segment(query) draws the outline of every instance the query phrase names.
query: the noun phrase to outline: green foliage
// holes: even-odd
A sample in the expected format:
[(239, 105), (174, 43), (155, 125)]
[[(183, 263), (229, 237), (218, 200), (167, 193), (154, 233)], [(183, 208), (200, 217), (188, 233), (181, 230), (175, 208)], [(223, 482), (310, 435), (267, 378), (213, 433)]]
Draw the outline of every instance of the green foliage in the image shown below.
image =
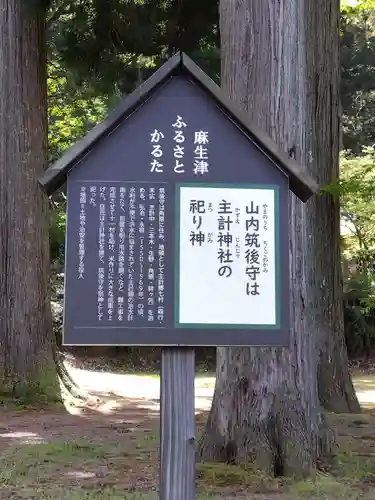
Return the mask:
[(55, 14), (61, 9), (60, 1), (56, 0), (50, 15), (50, 44), (61, 59), (62, 65), (67, 68), (77, 84), (87, 83), (94, 88), (98, 94), (112, 94), (114, 89), (126, 94), (147, 77), (172, 54), (178, 50), (182, 50), (194, 56), (199, 63), (207, 58), (207, 51), (212, 51), (212, 58), (217, 60), (217, 48), (219, 44), (218, 21), (218, 0), (192, 0), (188, 2), (169, 0), (158, 2), (151, 0), (91, 0), (70, 2), (60, 16)]
[[(364, 308), (350, 301), (345, 303), (344, 314), (345, 336), (348, 353), (352, 356), (365, 354), (369, 355), (375, 342), (374, 310), (370, 310), (369, 308)], [(363, 295), (363, 291), (359, 289), (360, 295)], [(353, 290), (351, 290), (351, 295), (353, 296)]]
[(375, 154), (373, 146), (375, 142), (375, 0), (357, 1), (350, 0), (343, 2), (341, 9), (341, 87), (343, 145), (345, 149), (341, 159), (340, 182), (333, 186), (329, 186), (329, 191), (341, 197), (341, 220), (343, 228), (344, 247), (343, 251), (344, 263), (349, 268), (345, 282), (345, 324), (348, 349), (350, 353), (366, 350), (375, 342), (375, 285)]
[(51, 201), (50, 220), (50, 252), (52, 260), (57, 260), (63, 263), (65, 252), (65, 239), (66, 217), (66, 202), (65, 195), (61, 194), (59, 201)]
[(348, 247), (358, 254), (362, 252), (361, 259), (372, 256), (371, 253), (367, 255), (375, 246), (375, 150), (371, 147), (364, 147), (362, 156), (352, 157), (344, 154), (341, 161), (340, 182), (339, 187), (341, 195), (342, 211), (342, 219), (346, 224), (349, 233), (346, 238)]
[(59, 158), (63, 152), (89, 131), (96, 123), (104, 119), (111, 101), (116, 99), (116, 96), (110, 98), (106, 96), (98, 96), (87, 86), (82, 86), (78, 87), (71, 81), (69, 73), (63, 69), (56, 57), (54, 60), (49, 63), (48, 74), (49, 124), (49, 160), (52, 162)]
[(339, 184), (330, 187), (331, 192), (341, 195), (341, 217), (343, 228), (344, 247), (343, 252), (344, 261), (348, 263), (349, 271), (345, 277), (345, 331), (348, 350), (350, 354), (369, 352), (371, 346), (375, 344), (375, 195), (375, 150), (371, 147), (364, 147), (361, 156), (354, 157), (347, 153), (342, 154), (341, 165), (341, 175)]
[(54, 0), (48, 15), (49, 76), (48, 81), (49, 105), (49, 129), (50, 161), (56, 160), (73, 143), (87, 132), (94, 124), (103, 119), (109, 109), (115, 106), (121, 96), (130, 92), (153, 73), (166, 59), (177, 50), (188, 52), (214, 79), (219, 80), (220, 62), (218, 23), (218, 0), (179, 2), (173, 1), (155, 2), (151, 0), (84, 0), (71, 2)]
[(354, 6), (343, 5), (341, 16), (341, 101), (343, 110), (342, 116), (343, 144), (344, 148), (358, 154), (363, 146), (368, 146), (375, 143), (375, 2), (371, 0), (363, 2), (359, 2)]
[[(119, 96), (97, 96), (88, 85), (76, 86), (70, 77), (69, 72), (62, 67), (57, 55), (49, 62), (48, 69), (49, 153), (49, 162), (55, 161), (72, 145), (89, 131), (95, 124), (104, 119), (108, 109), (117, 100)], [(62, 260), (64, 254), (65, 232), (65, 197), (63, 193), (57, 193), (51, 200), (50, 239), (51, 258)]]
[(345, 13), (349, 10), (362, 11), (364, 10), (367, 11), (375, 8), (375, 0), (342, 0), (341, 3), (341, 12)]

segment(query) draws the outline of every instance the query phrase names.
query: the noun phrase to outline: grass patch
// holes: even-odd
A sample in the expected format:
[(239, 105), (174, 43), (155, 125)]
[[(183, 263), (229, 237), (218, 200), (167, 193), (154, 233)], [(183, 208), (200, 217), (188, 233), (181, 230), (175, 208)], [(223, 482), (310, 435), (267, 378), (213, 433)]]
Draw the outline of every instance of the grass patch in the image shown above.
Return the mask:
[[(119, 436), (108, 422), (107, 426), (97, 422), (97, 428), (91, 428), (94, 424), (88, 419), (77, 418), (77, 420), (68, 420), (65, 430), (68, 439), (57, 439), (53, 441), (40, 443), (36, 439), (42, 439), (48, 431), (48, 423), (38, 435), (36, 429), (26, 439), (31, 439), (30, 443), (9, 444), (13, 439), (18, 440), (23, 438), (11, 429), (5, 434), (8, 444), (0, 455), (0, 499), (38, 499), (42, 500), (53, 499), (96, 499), (100, 500), (111, 499), (153, 499), (153, 495), (136, 493), (139, 483), (144, 491), (153, 490), (157, 470), (155, 454), (151, 455), (144, 450), (137, 449), (138, 432)], [(145, 443), (156, 441), (154, 432), (145, 433), (138, 433)], [(83, 436), (89, 431), (86, 439), (76, 440), (77, 430), (74, 425), (78, 425)], [(68, 436), (69, 430), (73, 431), (72, 436)], [(35, 436), (35, 441), (30, 437)]]
[(210, 463), (206, 462), (197, 464), (197, 471), (198, 483), (200, 487), (208, 491), (217, 491), (223, 488), (227, 488), (234, 487), (235, 489), (242, 488), (248, 488), (255, 492), (267, 492), (276, 490), (280, 485), (278, 480), (267, 475), (260, 471), (252, 469), (250, 466), (239, 466), (220, 463)]
[(8, 492), (0, 490), (1, 498), (3, 500), (19, 499), (42, 500), (157, 500), (158, 497), (156, 493), (121, 493), (111, 489), (103, 489), (87, 490), (80, 488), (73, 488), (68, 491), (66, 489), (58, 488), (46, 493), (43, 489), (36, 487), (37, 488), (23, 490), (22, 492), (9, 490)]
[(66, 411), (63, 401), (53, 401), (47, 400), (43, 397), (39, 397), (34, 394), (32, 397), (2, 395), (4, 396), (0, 396), (0, 408), (3, 410), (43, 410), (47, 409), (56, 412), (61, 412)]
[(93, 464), (105, 457), (105, 453), (102, 447), (84, 442), (62, 442), (32, 444), (26, 445), (17, 445), (9, 447), (0, 457), (0, 486), (11, 485), (19, 483), (27, 483), (30, 481), (43, 481), (51, 476), (56, 471), (61, 472), (67, 469), (78, 466), (80, 471), (88, 466)]
[(343, 453), (339, 454), (336, 460), (337, 464), (335, 474), (339, 477), (345, 478), (347, 481), (354, 482), (362, 482), (373, 483), (375, 486), (375, 456), (374, 452), (369, 455), (365, 453), (360, 454), (354, 452), (350, 453)]
[(10, 446), (0, 457), (0, 487), (17, 485), (21, 488), (23, 485), (28, 491), (30, 483), (43, 484), (53, 483), (57, 476), (67, 474), (72, 471), (80, 472), (94, 469), (98, 462), (104, 459), (105, 453), (102, 447), (84, 442), (62, 442), (21, 445)]
[(136, 448), (137, 449), (143, 451), (151, 451), (155, 450), (155, 452), (158, 447), (159, 449), (160, 437), (160, 433), (157, 429), (153, 429), (145, 432), (141, 434), (141, 436), (137, 439)]
[(330, 475), (322, 474), (317, 474), (314, 479), (307, 479), (294, 483), (290, 489), (290, 494), (296, 499), (331, 499), (329, 500), (338, 499), (355, 500), (358, 498), (357, 493), (340, 479), (336, 479)]

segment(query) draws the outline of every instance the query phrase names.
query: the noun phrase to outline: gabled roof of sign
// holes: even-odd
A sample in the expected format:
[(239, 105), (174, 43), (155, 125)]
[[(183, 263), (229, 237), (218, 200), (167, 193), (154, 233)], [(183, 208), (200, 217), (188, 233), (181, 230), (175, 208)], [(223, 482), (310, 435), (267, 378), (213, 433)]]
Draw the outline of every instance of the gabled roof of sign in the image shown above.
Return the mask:
[(290, 190), (305, 203), (318, 189), (318, 185), (298, 163), (278, 148), (276, 144), (268, 135), (261, 131), (250, 122), (246, 113), (237, 108), (236, 104), (230, 100), (223, 90), (185, 54), (179, 52), (172, 57), (147, 80), (123, 100), (113, 112), (102, 122), (97, 125), (84, 137), (76, 143), (57, 161), (46, 170), (39, 181), (47, 193), (51, 194), (65, 183), (69, 172), (88, 152), (94, 148), (96, 143), (111, 132), (118, 124), (130, 115), (145, 101), (149, 98), (156, 88), (172, 76), (178, 74), (186, 74), (206, 91), (216, 103), (237, 125), (248, 138), (270, 158), (289, 178)]

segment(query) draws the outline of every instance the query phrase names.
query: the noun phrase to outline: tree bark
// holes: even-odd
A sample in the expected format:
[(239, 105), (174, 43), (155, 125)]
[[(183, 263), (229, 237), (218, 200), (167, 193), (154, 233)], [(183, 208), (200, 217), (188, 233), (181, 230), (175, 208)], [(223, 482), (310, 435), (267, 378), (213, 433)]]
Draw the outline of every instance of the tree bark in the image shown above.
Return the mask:
[[(318, 391), (321, 404), (329, 411), (341, 413), (360, 413), (360, 408), (349, 373), (348, 359), (344, 333), (343, 310), (343, 292), (340, 241), (340, 212), (339, 201), (329, 194), (314, 197), (309, 203), (308, 225), (311, 229), (309, 236), (308, 257), (311, 261), (309, 279), (314, 285), (314, 292), (309, 297), (316, 312), (314, 329), (319, 337)], [(339, 55), (339, 0), (309, 0), (312, 6), (308, 31), (308, 43), (316, 49), (308, 52), (308, 63), (309, 79), (312, 90), (312, 134), (314, 138), (312, 142), (312, 156), (315, 160), (309, 163), (310, 174), (323, 186), (337, 181), (339, 173), (340, 130), (339, 115), (339, 76), (340, 72)], [(322, 36), (315, 36), (320, 32)]]
[(39, 187), (38, 180), (47, 164), (47, 114), (45, 20), (45, 11), (36, 9), (36, 3), (23, 0), (2, 0), (0, 12), (0, 240), (0, 390), (3, 394), (35, 398), (40, 396), (50, 399), (59, 399), (59, 388), (56, 367), (54, 360), (55, 341), (53, 336), (48, 281), (50, 269), (48, 235), (48, 200)]
[[(205, 431), (200, 444), (200, 454), (203, 459), (233, 462), (248, 460), (276, 475), (308, 475), (332, 454), (335, 444), (334, 435), (327, 426), (319, 404), (317, 380), (317, 339), (315, 327), (316, 302), (308, 299), (315, 291), (316, 283), (311, 279), (313, 262), (308, 258), (307, 249), (315, 222), (310, 213), (311, 204), (304, 205), (290, 194), (290, 261), (291, 349), (218, 348), (217, 376), (213, 403)], [(250, 116), (254, 123), (266, 132), (287, 152), (308, 168), (315, 161), (312, 144), (314, 140), (312, 129), (313, 95), (320, 90), (312, 88), (309, 78), (310, 51), (315, 49), (308, 37), (308, 25), (316, 7), (307, 0), (272, 1), (256, 0), (220, 0), (220, 23), (222, 47), (222, 85), (227, 92)], [(331, 37), (330, 28), (324, 20), (314, 36)], [(336, 0), (325, 0), (333, 6)]]

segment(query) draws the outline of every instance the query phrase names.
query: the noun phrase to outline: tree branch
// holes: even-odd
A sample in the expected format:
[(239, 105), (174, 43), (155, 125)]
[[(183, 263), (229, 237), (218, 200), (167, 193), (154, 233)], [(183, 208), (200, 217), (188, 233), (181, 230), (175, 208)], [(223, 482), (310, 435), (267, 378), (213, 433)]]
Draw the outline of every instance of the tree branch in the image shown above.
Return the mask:
[(67, 3), (62, 3), (51, 15), (51, 16), (47, 18), (46, 23), (46, 28), (49, 29), (52, 24), (59, 19), (60, 16), (64, 14), (69, 12), (71, 2), (65, 2)]

